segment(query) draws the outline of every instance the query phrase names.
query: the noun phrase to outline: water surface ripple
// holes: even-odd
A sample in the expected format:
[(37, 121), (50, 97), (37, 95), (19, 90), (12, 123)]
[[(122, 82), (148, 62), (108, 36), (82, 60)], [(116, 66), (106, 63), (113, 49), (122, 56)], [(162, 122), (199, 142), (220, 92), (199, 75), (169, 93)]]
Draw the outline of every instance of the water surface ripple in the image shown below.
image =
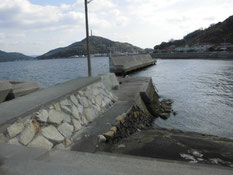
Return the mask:
[[(158, 60), (157, 65), (156, 66), (152, 66), (130, 75), (131, 76), (147, 76), (152, 77), (153, 82), (158, 90), (161, 97), (174, 100), (173, 109), (179, 113), (175, 116), (171, 116), (168, 120), (157, 119), (155, 122), (155, 127), (157, 126), (169, 128), (175, 128), (183, 130), (199, 132), (233, 138), (233, 61), (219, 60), (198, 60)], [(6, 79), (24, 81), (36, 81), (40, 83), (41, 87), (47, 87), (78, 77), (87, 76), (87, 61), (84, 57), (77, 59), (62, 59), (50, 60), (28, 61), (12, 62), (0, 63), (0, 79)], [(103, 57), (101, 58), (92, 58), (93, 75), (101, 74), (109, 71), (109, 67), (108, 58)]]

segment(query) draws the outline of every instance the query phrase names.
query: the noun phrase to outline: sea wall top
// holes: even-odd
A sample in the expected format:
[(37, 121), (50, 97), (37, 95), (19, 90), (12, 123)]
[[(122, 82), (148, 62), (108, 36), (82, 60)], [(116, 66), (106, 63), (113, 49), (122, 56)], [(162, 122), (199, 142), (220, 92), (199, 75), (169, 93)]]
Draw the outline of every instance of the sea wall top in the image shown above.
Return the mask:
[(119, 56), (111, 56), (110, 59), (110, 64), (109, 62), (110, 68), (110, 72), (113, 72), (117, 74), (123, 74), (137, 69), (145, 67), (150, 65), (155, 64), (156, 60), (152, 58), (149, 54), (144, 54), (142, 55), (137, 55)]

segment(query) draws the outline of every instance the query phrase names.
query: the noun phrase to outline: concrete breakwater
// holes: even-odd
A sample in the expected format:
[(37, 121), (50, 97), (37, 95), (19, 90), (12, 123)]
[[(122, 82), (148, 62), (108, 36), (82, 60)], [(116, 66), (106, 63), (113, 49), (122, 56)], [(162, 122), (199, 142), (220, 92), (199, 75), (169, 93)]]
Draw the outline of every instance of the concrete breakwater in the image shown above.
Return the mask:
[(112, 72), (118, 75), (123, 75), (129, 72), (134, 71), (138, 69), (139, 69), (152, 65), (156, 63), (156, 60), (152, 58), (149, 54), (143, 55), (136, 55), (118, 56), (110, 56), (109, 61), (110, 72)]
[(150, 55), (154, 58), (158, 58), (173, 59), (233, 59), (233, 53), (231, 52), (202, 52), (198, 53), (192, 52), (188, 52), (184, 53), (153, 53)]

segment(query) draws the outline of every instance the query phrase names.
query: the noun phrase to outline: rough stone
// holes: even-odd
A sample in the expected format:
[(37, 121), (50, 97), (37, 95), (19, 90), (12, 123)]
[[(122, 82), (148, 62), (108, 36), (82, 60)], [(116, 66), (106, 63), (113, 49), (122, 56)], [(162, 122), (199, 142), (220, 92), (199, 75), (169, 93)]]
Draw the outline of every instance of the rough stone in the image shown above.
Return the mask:
[(58, 127), (59, 132), (65, 137), (67, 138), (71, 137), (73, 132), (74, 128), (73, 126), (65, 122), (60, 125)]
[(36, 119), (39, 121), (43, 122), (47, 122), (48, 117), (48, 113), (47, 110), (43, 110), (45, 109), (41, 110), (41, 112), (40, 113), (36, 115)]
[(86, 108), (84, 109), (84, 113), (86, 117), (86, 118), (88, 121), (89, 122), (93, 121), (96, 117), (96, 115), (93, 109), (91, 108)]
[(105, 136), (101, 135), (99, 135), (98, 138), (98, 142), (101, 143), (107, 142), (105, 141), (107, 140)]
[(107, 137), (113, 137), (114, 135), (114, 131), (109, 131), (103, 134), (103, 135)]
[(42, 136), (41, 135), (37, 137), (27, 146), (32, 147), (41, 148), (49, 150), (53, 147), (53, 143), (52, 143)]
[(114, 132), (115, 134), (117, 131), (117, 127), (115, 126), (110, 129), (110, 130)]
[(72, 116), (79, 120), (80, 120), (80, 117), (78, 108), (76, 106), (72, 106), (71, 108)]
[(60, 103), (61, 107), (62, 105), (65, 106), (70, 106), (71, 104), (66, 98), (64, 101), (63, 99)]
[(102, 104), (102, 99), (100, 95), (99, 94), (96, 98), (96, 102), (100, 107)]
[(79, 105), (77, 98), (73, 95), (72, 96), (71, 94), (70, 99), (73, 103), (74, 104), (77, 106)]
[(39, 128), (37, 127), (39, 127), (36, 121), (34, 119), (32, 122), (27, 125), (23, 131), (20, 136), (19, 142), (23, 144), (24, 145), (28, 145), (29, 141), (30, 143), (31, 141), (38, 132)]
[(59, 144), (57, 144), (54, 148), (54, 149), (61, 150), (66, 150), (65, 145), (61, 143)]
[(14, 123), (14, 124), (7, 128), (8, 133), (10, 137), (11, 138), (15, 137), (17, 135), (22, 132), (24, 128), (24, 124), (22, 123)]
[(68, 114), (72, 114), (71, 109), (69, 107), (62, 105), (61, 104), (61, 109)]
[(72, 143), (70, 139), (65, 139), (65, 143), (64, 143), (66, 148), (70, 146)]
[(4, 143), (8, 140), (7, 139), (2, 132), (1, 134), (0, 132), (0, 143)]
[(117, 119), (114, 119), (118, 122), (120, 122), (124, 123), (125, 122), (126, 114), (124, 112), (123, 114), (115, 118)]
[(53, 109), (49, 111), (49, 121), (56, 124), (60, 124), (64, 119), (64, 113), (62, 112), (57, 111)]
[(47, 127), (42, 129), (42, 135), (48, 139), (49, 139), (56, 142), (61, 142), (65, 139), (64, 138), (55, 127), (50, 125), (50, 126)]
[(98, 89), (96, 88), (94, 89), (93, 90), (93, 95), (96, 96), (100, 93)]
[(67, 114), (65, 114), (64, 117), (64, 121), (68, 123), (71, 123), (71, 117)]
[(77, 120), (76, 119), (72, 119), (72, 122), (75, 128), (75, 131), (77, 131), (81, 129), (82, 127), (81, 123)]
[(85, 108), (89, 107), (89, 104), (86, 97), (80, 97), (79, 102), (80, 100), (80, 102)]
[(88, 123), (88, 121), (84, 115), (81, 117), (81, 119), (83, 123), (80, 124), (84, 125), (87, 125)]
[(57, 111), (61, 111), (61, 108), (59, 103), (55, 103), (57, 104), (54, 104), (54, 106)]
[(16, 137), (8, 141), (9, 145), (10, 144), (20, 145), (20, 144), (17, 138)]
[(83, 91), (79, 91), (78, 93), (80, 96), (84, 96), (84, 92)]

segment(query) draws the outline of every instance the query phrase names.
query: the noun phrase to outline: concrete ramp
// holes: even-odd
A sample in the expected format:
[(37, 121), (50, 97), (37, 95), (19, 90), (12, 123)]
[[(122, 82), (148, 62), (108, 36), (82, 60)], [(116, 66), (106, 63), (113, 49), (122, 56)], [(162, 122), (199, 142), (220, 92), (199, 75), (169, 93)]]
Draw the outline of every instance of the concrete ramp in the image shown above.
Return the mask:
[(3, 102), (11, 90), (12, 88), (12, 86), (9, 81), (5, 80), (0, 80), (0, 103)]
[(132, 71), (142, 68), (152, 65), (156, 63), (156, 59), (153, 59), (149, 54), (145, 54), (143, 55), (137, 55), (119, 56), (111, 56), (110, 59), (110, 72), (112, 72), (118, 74), (124, 74), (129, 72)]

